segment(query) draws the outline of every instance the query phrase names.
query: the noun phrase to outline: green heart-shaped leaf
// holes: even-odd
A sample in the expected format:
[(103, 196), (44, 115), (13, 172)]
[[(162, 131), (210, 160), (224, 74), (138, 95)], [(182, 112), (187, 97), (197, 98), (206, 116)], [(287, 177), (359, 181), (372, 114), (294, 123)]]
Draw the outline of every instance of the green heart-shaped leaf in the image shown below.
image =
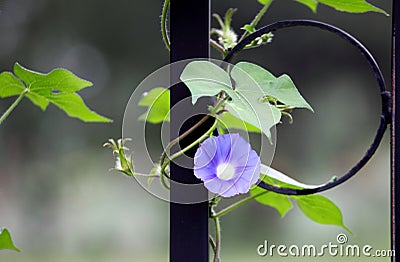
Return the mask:
[(302, 212), (310, 219), (316, 222), (321, 224), (334, 225), (340, 226), (349, 232), (352, 232), (344, 225), (341, 211), (332, 201), (327, 198), (323, 196), (317, 195), (308, 195), (306, 196), (302, 196), (292, 197), (298, 204)]
[(272, 74), (263, 68), (255, 64), (246, 62), (239, 62), (235, 67), (239, 68), (248, 74), (260, 87), (262, 91), (265, 96), (271, 97), (276, 99), (285, 105), (297, 108), (305, 108), (313, 111), (312, 107), (311, 107), (301, 95), (297, 89), (295, 85), (291, 79), (288, 75), (283, 75), (277, 78)]

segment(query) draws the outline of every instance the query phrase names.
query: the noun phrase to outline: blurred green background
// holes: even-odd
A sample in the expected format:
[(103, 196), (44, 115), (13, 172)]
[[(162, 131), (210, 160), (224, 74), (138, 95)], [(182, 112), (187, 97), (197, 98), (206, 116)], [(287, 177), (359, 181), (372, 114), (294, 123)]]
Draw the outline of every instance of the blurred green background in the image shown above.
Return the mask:
[[(169, 213), (168, 204), (149, 195), (132, 179), (107, 171), (114, 164), (110, 150), (102, 149), (102, 143), (111, 137), (120, 138), (124, 110), (131, 94), (140, 81), (153, 71), (169, 62), (169, 58), (160, 36), (159, 19), (162, 1), (92, 0), (1, 0), (0, 5), (0, 71), (11, 70), (15, 62), (42, 72), (47, 72), (56, 67), (64, 67), (93, 82), (95, 87), (80, 92), (90, 107), (114, 120), (113, 124), (85, 124), (65, 116), (63, 112), (51, 106), (44, 114), (27, 100), (22, 103), (0, 128), (0, 226), (6, 226), (12, 233), (16, 245), (22, 249), (21, 253), (0, 251), (0, 261), (168, 261), (168, 231)], [(376, 84), (371, 70), (358, 51), (336, 36), (310, 28), (294, 28), (276, 32), (274, 42), (260, 49), (244, 52), (236, 60), (246, 60), (261, 64), (277, 75), (288, 73), (315, 110), (314, 114), (304, 110), (294, 112), (294, 123), (290, 125), (286, 122), (278, 127), (277, 150), (272, 166), (303, 182), (318, 184), (347, 171), (362, 155), (370, 143), (377, 127), (380, 103)], [(281, 220), (276, 211), (253, 202), (222, 218), (223, 247), (222, 261), (271, 261), (280, 260), (309, 261), (314, 259), (259, 257), (256, 252), (257, 246), (267, 240), (272, 244), (314, 244), (318, 246), (336, 241), (336, 235), (344, 231), (340, 227), (318, 225), (308, 220), (296, 207)], [(376, 249), (390, 249), (390, 221), (389, 142), (388, 133), (375, 156), (357, 176), (339, 188), (324, 193), (342, 208), (345, 224), (353, 231), (353, 235), (348, 234), (350, 244), (371, 244)], [(391, 18), (375, 13), (354, 15), (337, 12), (325, 6), (320, 6), (317, 14), (292, 0), (280, 0), (274, 2), (261, 25), (284, 19), (313, 19), (330, 23), (346, 30), (363, 42), (374, 55), (381, 67), (387, 81), (390, 85), (391, 33)], [(229, 6), (239, 9), (233, 20), (237, 33), (242, 25), (249, 22), (261, 6), (256, 1), (214, 0), (212, 10), (222, 15)], [(391, 1), (371, 0), (371, 2), (391, 13)], [(0, 100), (0, 112), (4, 112), (14, 98)], [(325, 257), (323, 261), (351, 261), (355, 259), (342, 257)], [(355, 261), (389, 261), (389, 259), (360, 258)], [(213, 57), (220, 58), (213, 51)]]

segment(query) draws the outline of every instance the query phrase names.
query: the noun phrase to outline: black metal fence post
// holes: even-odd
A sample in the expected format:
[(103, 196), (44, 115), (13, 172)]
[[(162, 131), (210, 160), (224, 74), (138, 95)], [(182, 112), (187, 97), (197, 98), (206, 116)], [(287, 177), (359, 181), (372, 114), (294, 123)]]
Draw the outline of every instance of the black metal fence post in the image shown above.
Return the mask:
[[(191, 1), (187, 0), (172, 0), (170, 7), (171, 45), (171, 62), (194, 58), (202, 58), (209, 57), (210, 4), (210, 0)], [(208, 247), (208, 202), (192, 204), (182, 204), (170, 202), (170, 262), (205, 262), (209, 260)], [(392, 248), (398, 255), (400, 252), (400, 196), (399, 192), (400, 186), (400, 114), (396, 114), (396, 108), (400, 108), (400, 86), (400, 1), (393, 1), (393, 46), (392, 69), (392, 104), (391, 113), (392, 117), (391, 130), (391, 156), (392, 212)], [(179, 84), (171, 87), (171, 129), (180, 128), (183, 124), (179, 117), (175, 118), (173, 106), (191, 94), (184, 84)], [(386, 127), (389, 111), (385, 106), (390, 99), (386, 91), (380, 90), (384, 104), (382, 115), (383, 119), (373, 143), (371, 152), (362, 159), (360, 166), (354, 173), (358, 171), (374, 153), (382, 137)], [(193, 175), (193, 170), (171, 163), (170, 168), (172, 180), (187, 184), (200, 183)], [(180, 72), (183, 68), (173, 68), (171, 74), (171, 83), (179, 79)], [(377, 68), (376, 74), (380, 87), (384, 89), (384, 85), (379, 68)], [(227, 61), (243, 47), (239, 43), (227, 57)], [(306, 194), (311, 193), (306, 191), (297, 192), (290, 192), (285, 189), (280, 190), (285, 194)], [(374, 66), (375, 62), (368, 52), (366, 56)], [(171, 184), (171, 199), (174, 199), (174, 185)], [(190, 126), (190, 124), (183, 127), (179, 133), (186, 131)], [(334, 183), (329, 187), (334, 187), (338, 183)], [(195, 118), (188, 122), (195, 123)], [(203, 191), (206, 199), (207, 191)], [(394, 255), (391, 261), (396, 261)], [(321, 188), (321, 192), (328, 188)], [(297, 22), (298, 24), (310, 22)], [(186, 106), (191, 106), (189, 101)], [(171, 139), (176, 137), (172, 134)], [(349, 40), (349, 36), (344, 38)], [(242, 45), (246, 45), (245, 40)]]
[[(209, 57), (210, 6), (210, 0), (200, 0), (196, 1), (184, 0), (172, 0), (170, 7), (170, 25), (171, 53), (170, 57), (171, 63), (184, 59)], [(171, 202), (170, 207), (170, 262), (205, 262), (209, 260), (208, 245), (208, 202), (193, 204), (179, 204)], [(179, 118), (173, 116), (179, 113), (174, 111), (172, 107), (183, 99), (190, 96), (190, 92), (184, 84), (179, 84), (171, 87), (171, 128), (174, 129), (180, 128), (183, 124)], [(181, 167), (171, 162), (170, 170), (171, 172), (171, 179), (175, 181), (187, 184), (200, 183), (193, 174), (193, 170)], [(179, 78), (181, 68), (176, 68), (172, 67), (171, 78), (171, 83)], [(171, 199), (174, 199), (174, 186), (172, 183), (171, 188)], [(185, 106), (190, 107), (190, 101), (186, 99)], [(204, 199), (207, 199), (207, 191), (204, 190)], [(181, 129), (180, 133), (186, 131), (187, 126)], [(171, 132), (171, 139), (175, 139), (174, 132)]]
[[(400, 114), (396, 114), (400, 107), (400, 30), (400, 1), (393, 0), (393, 7), (392, 15), (393, 23), (393, 31), (392, 54), (392, 114), (391, 137), (391, 155), (392, 193), (392, 250), (395, 250), (396, 255), (400, 255), (400, 180)], [(392, 257), (392, 261), (396, 261), (396, 257)]]

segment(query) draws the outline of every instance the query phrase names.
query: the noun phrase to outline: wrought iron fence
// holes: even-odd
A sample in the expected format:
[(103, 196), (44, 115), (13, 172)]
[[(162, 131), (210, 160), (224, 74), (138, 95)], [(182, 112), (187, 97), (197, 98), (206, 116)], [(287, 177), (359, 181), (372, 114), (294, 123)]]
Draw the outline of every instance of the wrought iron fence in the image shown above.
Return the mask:
[[(317, 21), (305, 20), (291, 20), (277, 22), (261, 28), (238, 43), (226, 57), (224, 61), (228, 62), (248, 44), (261, 35), (286, 28), (299, 26), (314, 27), (331, 32), (342, 38), (362, 53), (371, 67), (376, 79), (380, 94), (381, 106), (380, 122), (371, 144), (364, 155), (350, 170), (333, 182), (311, 189), (297, 189), (276, 187), (259, 180), (258, 186), (277, 193), (291, 195), (302, 195), (319, 193), (338, 186), (357, 174), (361, 169), (375, 153), (385, 133), (387, 126), (391, 125), (391, 140), (392, 148), (391, 152), (392, 206), (392, 248), (396, 253), (400, 253), (400, 196), (398, 192), (400, 187), (400, 157), (398, 144), (400, 140), (400, 128), (400, 115), (396, 115), (396, 108), (400, 108), (400, 93), (396, 93), (396, 87), (400, 85), (400, 57), (400, 1), (393, 1), (393, 47), (392, 76), (392, 94), (386, 89), (385, 84), (380, 68), (371, 53), (356, 39), (346, 32), (334, 26)], [(181, 0), (173, 0), (170, 5), (171, 47), (171, 63), (184, 59), (209, 57), (210, 4), (210, 0), (193, 1)], [(170, 207), (170, 262), (204, 262), (209, 260), (208, 247), (208, 221), (209, 211), (207, 202), (192, 204), (180, 204), (171, 202)], [(193, 170), (181, 167), (171, 163), (171, 178), (176, 181), (186, 183), (200, 183), (193, 175)], [(171, 109), (176, 103), (189, 96), (190, 92), (182, 83), (171, 88)], [(171, 128), (178, 128), (181, 124), (177, 116), (179, 112), (172, 110), (171, 115)], [(184, 68), (173, 68), (171, 75), (171, 80), (178, 78)], [(172, 185), (171, 190), (171, 199), (173, 199), (174, 189)], [(196, 119), (191, 119), (188, 123), (196, 121)], [(391, 261), (396, 261), (394, 256)], [(202, 128), (207, 129), (206, 124)], [(184, 128), (179, 132), (185, 132)], [(187, 23), (188, 19), (192, 23)], [(204, 194), (208, 194), (205, 189)], [(190, 8), (191, 12), (187, 12)], [(188, 103), (188, 107), (192, 105)]]

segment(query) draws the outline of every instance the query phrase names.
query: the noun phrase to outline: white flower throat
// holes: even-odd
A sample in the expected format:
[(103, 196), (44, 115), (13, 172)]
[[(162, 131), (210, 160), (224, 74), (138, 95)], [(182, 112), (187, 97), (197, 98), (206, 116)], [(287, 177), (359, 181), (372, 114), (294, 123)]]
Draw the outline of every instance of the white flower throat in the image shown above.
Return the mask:
[(217, 168), (216, 173), (217, 177), (223, 180), (229, 180), (233, 178), (235, 174), (235, 167), (232, 165), (228, 163), (222, 163), (217, 166)]

